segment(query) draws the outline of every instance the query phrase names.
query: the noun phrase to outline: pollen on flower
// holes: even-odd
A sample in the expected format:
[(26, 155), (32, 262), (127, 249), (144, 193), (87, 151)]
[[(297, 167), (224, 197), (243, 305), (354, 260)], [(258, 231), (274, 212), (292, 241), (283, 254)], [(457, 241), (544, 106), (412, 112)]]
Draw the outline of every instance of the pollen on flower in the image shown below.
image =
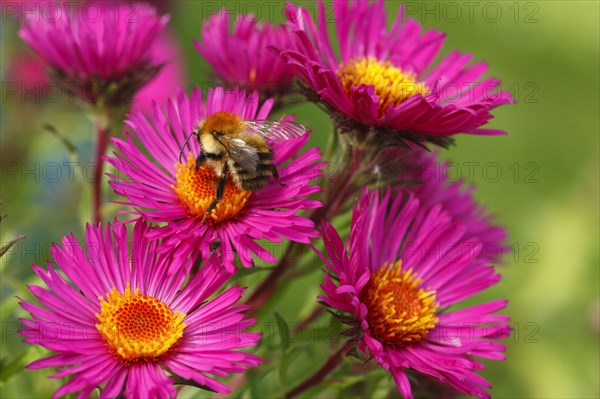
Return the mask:
[(417, 279), (417, 275), (410, 269), (403, 271), (401, 260), (391, 265), (386, 263), (370, 276), (370, 280), (360, 293), (359, 298), (368, 307), (368, 313), (366, 317), (372, 335), (381, 342), (390, 345), (407, 346), (424, 340), (430, 330), (434, 328), (438, 320), (435, 313), (439, 306), (435, 301), (435, 291), (420, 288), (421, 279)]
[(101, 313), (96, 315), (99, 321), (96, 327), (103, 337), (107, 344), (123, 362), (128, 363), (144, 360), (149, 361), (156, 359), (167, 352), (182, 336), (186, 325), (183, 321), (185, 314), (173, 311), (163, 302), (153, 297), (141, 295), (138, 287), (133, 294), (128, 283), (125, 293), (120, 293), (114, 288), (103, 297), (99, 297), (101, 304)]
[[(196, 169), (196, 163), (193, 154), (190, 154), (186, 165), (179, 163), (176, 164), (176, 179), (177, 185), (173, 187), (181, 202), (184, 206), (188, 208), (190, 215), (199, 219), (203, 219), (208, 208), (215, 199), (219, 178), (212, 167), (206, 164)], [(244, 208), (252, 193), (241, 189), (236, 185), (230, 175), (228, 175), (224, 190), (223, 197), (218, 203), (216, 207), (204, 220), (212, 224), (217, 224), (236, 217)]]
[(373, 85), (375, 93), (379, 97), (378, 112), (379, 116), (383, 116), (390, 105), (397, 106), (408, 98), (417, 94), (428, 95), (430, 92), (424, 82), (417, 82), (416, 74), (411, 72), (404, 72), (399, 68), (395, 67), (390, 61), (380, 61), (372, 57), (368, 57), (349, 62), (341, 66), (337, 73), (343, 88), (348, 96), (352, 96), (352, 91), (353, 87), (361, 85)]

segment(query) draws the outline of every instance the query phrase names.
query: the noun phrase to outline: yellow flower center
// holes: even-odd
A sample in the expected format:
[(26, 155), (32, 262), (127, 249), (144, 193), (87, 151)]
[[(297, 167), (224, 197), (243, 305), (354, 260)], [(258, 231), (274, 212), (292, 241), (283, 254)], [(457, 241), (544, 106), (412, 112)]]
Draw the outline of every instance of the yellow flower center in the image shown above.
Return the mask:
[(99, 297), (101, 304), (101, 313), (96, 315), (99, 321), (96, 327), (103, 337), (108, 345), (125, 363), (129, 363), (144, 360), (154, 360), (167, 352), (182, 336), (186, 324), (182, 322), (186, 315), (177, 311), (173, 312), (167, 305), (158, 299), (140, 294), (138, 288), (132, 294), (129, 283), (123, 295), (113, 288), (110, 293), (106, 293), (106, 299)]
[[(173, 187), (183, 205), (187, 207), (191, 216), (202, 219), (204, 218), (206, 211), (216, 198), (217, 187), (220, 179), (211, 166), (204, 164), (196, 170), (196, 164), (194, 156), (190, 154), (186, 165), (179, 163), (176, 164), (176, 181), (177, 185)], [(211, 212), (204, 220), (209, 223), (216, 224), (236, 217), (242, 211), (253, 192), (240, 189), (234, 182), (229, 173), (225, 186), (222, 198)]]
[(390, 266), (386, 263), (378, 270), (371, 275), (369, 281), (359, 294), (360, 299), (368, 308), (367, 320), (373, 337), (386, 344), (391, 345), (407, 346), (424, 340), (431, 329), (435, 327), (438, 320), (435, 313), (439, 306), (435, 301), (435, 291), (425, 290), (419, 287), (422, 280), (410, 269), (403, 271), (401, 261), (397, 261)]
[(351, 96), (353, 87), (361, 85), (373, 85), (375, 94), (379, 96), (378, 115), (383, 116), (390, 105), (396, 106), (412, 96), (417, 94), (428, 95), (430, 92), (424, 82), (417, 82), (417, 77), (415, 73), (409, 72), (402, 72), (400, 68), (395, 67), (390, 61), (380, 61), (372, 57), (352, 61), (342, 65), (339, 69), (337, 73), (343, 88), (347, 95)]

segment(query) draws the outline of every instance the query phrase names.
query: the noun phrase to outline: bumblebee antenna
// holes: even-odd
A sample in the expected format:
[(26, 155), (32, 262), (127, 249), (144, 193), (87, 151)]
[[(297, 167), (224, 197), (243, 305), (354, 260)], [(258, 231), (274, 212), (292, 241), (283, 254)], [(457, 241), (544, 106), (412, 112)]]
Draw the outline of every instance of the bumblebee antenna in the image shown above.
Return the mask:
[(188, 144), (190, 137), (196, 133), (196, 131), (192, 131), (187, 137), (181, 148), (179, 156), (179, 161), (181, 164), (183, 152), (186, 145)]

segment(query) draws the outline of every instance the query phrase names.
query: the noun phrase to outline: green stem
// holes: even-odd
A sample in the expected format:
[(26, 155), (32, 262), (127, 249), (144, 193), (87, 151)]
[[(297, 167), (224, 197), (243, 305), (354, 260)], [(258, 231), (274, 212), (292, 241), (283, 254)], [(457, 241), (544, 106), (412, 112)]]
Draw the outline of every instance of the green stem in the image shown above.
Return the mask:
[(103, 158), (106, 152), (108, 145), (108, 139), (110, 136), (110, 128), (104, 124), (99, 122), (97, 124), (97, 142), (95, 160), (95, 173), (93, 183), (93, 219), (95, 224), (102, 222), (102, 181), (104, 162)]
[(268, 300), (276, 291), (278, 282), (291, 264), (291, 257), (292, 251), (301, 244), (294, 242), (290, 242), (287, 247), (285, 252), (276, 266), (254, 291), (246, 303), (251, 306), (246, 313), (249, 315), (253, 315), (263, 308)]
[(347, 341), (342, 347), (332, 354), (330, 356), (321, 368), (320, 368), (313, 374), (285, 395), (285, 399), (290, 399), (304, 392), (309, 389), (318, 385), (324, 381), (326, 377), (334, 371), (343, 363), (346, 353), (351, 349), (357, 345), (357, 341)]
[[(340, 202), (344, 199), (348, 189), (352, 187), (352, 180), (355, 174), (349, 166), (353, 159), (352, 154), (345, 154), (339, 169), (343, 175), (335, 179), (331, 186), (325, 190), (325, 204), (320, 208), (313, 210), (309, 217), (315, 224), (319, 229), (321, 221), (328, 219), (336, 214), (340, 210), (341, 206)], [(262, 309), (271, 296), (276, 292), (278, 283), (287, 271), (292, 269), (294, 265), (291, 255), (295, 255), (294, 251), (300, 244), (294, 242), (290, 242), (275, 268), (270, 273), (253, 292), (247, 302), (251, 307), (247, 313), (253, 315)]]
[(304, 318), (298, 325), (296, 329), (297, 329), (298, 332), (304, 331), (310, 325), (325, 313), (325, 308), (324, 306), (320, 304), (316, 304), (316, 305), (309, 315)]

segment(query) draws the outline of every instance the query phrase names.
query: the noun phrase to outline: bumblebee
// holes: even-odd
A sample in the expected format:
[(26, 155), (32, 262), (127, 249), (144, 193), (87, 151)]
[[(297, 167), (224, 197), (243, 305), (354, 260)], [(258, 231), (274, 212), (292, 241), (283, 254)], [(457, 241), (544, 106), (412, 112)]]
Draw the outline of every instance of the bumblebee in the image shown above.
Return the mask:
[(220, 178), (216, 192), (215, 199), (206, 210), (205, 217), (214, 209), (222, 198), (228, 174), (230, 174), (235, 185), (244, 191), (255, 191), (267, 185), (271, 176), (282, 186), (288, 186), (281, 181), (273, 161), (272, 143), (300, 137), (306, 133), (305, 127), (298, 123), (290, 121), (244, 120), (233, 113), (225, 112), (218, 112), (200, 121), (195, 130), (188, 135), (180, 153), (180, 162), (183, 154), (183, 150), (192, 135), (197, 138), (201, 146), (201, 151), (196, 160), (196, 169), (205, 164), (211, 167)]

